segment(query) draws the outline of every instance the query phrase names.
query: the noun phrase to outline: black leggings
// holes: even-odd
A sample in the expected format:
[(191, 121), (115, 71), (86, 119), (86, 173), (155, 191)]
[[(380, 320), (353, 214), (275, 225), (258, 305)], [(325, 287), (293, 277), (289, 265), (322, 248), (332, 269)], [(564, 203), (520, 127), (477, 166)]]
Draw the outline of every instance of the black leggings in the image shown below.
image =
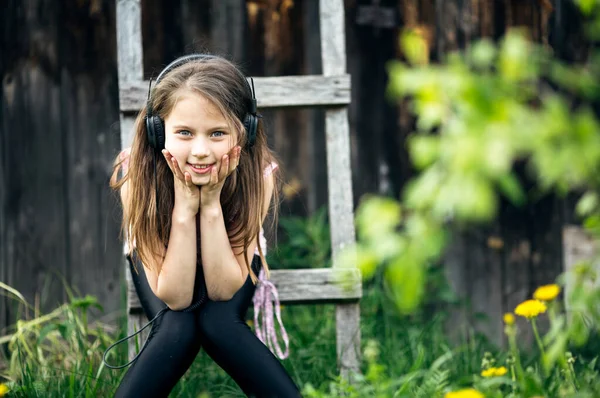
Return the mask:
[[(117, 390), (115, 397), (166, 397), (193, 362), (202, 346), (212, 359), (232, 377), (246, 395), (254, 397), (300, 397), (299, 390), (277, 358), (270, 351), (256, 336), (245, 322), (245, 316), (255, 291), (255, 287), (249, 275), (244, 285), (229, 301), (207, 301), (193, 312), (167, 311), (154, 322), (147, 344), (140, 356), (128, 370)], [(136, 258), (135, 271), (130, 259), (130, 269), (141, 304), (148, 318), (152, 319), (166, 305), (153, 294), (147, 281), (142, 264)], [(260, 257), (255, 256), (251, 266), (257, 275), (261, 264)]]

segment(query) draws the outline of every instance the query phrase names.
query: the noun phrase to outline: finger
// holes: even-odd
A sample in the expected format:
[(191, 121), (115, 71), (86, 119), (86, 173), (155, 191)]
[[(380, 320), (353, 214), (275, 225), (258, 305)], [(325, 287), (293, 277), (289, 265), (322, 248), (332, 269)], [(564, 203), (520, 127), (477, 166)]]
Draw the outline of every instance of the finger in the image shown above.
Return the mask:
[(189, 187), (193, 185), (190, 173), (186, 172), (184, 174), (184, 180), (185, 184)]
[(174, 172), (177, 177), (178, 178), (183, 181), (185, 181), (185, 177), (182, 171), (179, 166), (178, 162), (177, 161), (173, 156), (171, 159), (175, 172), (174, 170)]
[(219, 172), (219, 181), (223, 180), (228, 176), (229, 172), (230, 163), (230, 159), (228, 155), (224, 155)]
[(216, 184), (218, 181), (218, 174), (219, 172), (217, 167), (212, 167), (211, 169), (211, 173), (210, 184)]
[(167, 150), (163, 150), (161, 151), (166, 161), (168, 166), (175, 175), (175, 171), (171, 161), (171, 157)]
[(235, 169), (237, 166), (239, 159), (239, 155), (238, 148), (237, 146), (232, 149), (230, 159), (228, 170), (228, 175), (232, 173)]

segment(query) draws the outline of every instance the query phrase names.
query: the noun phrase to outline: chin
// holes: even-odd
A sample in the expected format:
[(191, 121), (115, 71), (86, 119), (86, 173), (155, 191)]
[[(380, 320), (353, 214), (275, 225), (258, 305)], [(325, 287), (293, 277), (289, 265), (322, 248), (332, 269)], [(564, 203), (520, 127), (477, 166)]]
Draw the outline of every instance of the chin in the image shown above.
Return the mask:
[(192, 182), (194, 185), (199, 186), (207, 185), (209, 183), (210, 179), (211, 178), (200, 178), (198, 179), (193, 179)]

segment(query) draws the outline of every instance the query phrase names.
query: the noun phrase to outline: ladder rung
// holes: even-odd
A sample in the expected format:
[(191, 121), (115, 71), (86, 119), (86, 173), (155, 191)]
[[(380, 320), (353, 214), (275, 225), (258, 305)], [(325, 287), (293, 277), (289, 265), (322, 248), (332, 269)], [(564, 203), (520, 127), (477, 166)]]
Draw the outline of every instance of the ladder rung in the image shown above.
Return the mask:
[[(361, 275), (359, 269), (337, 268), (322, 268), (320, 269), (276, 270), (271, 271), (270, 280), (277, 287), (280, 303), (332, 303), (357, 302), (362, 296), (362, 288)], [(132, 283), (128, 283), (128, 307), (129, 313), (141, 313), (141, 305)]]
[[(259, 108), (295, 107), (302, 106), (327, 106), (346, 105), (350, 103), (350, 74), (334, 76), (309, 75), (297, 76), (265, 77), (257, 77), (253, 79)], [(149, 81), (122, 82), (120, 89), (120, 111), (125, 113), (138, 112), (145, 104), (147, 98)]]

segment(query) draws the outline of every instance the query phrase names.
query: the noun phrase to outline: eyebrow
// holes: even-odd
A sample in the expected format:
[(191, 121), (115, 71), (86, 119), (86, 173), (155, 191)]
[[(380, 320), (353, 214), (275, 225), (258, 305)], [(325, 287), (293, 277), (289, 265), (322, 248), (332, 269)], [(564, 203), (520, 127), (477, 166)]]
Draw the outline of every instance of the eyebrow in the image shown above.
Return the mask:
[[(224, 130), (229, 130), (229, 126), (222, 125), (220, 126), (214, 126), (207, 130), (211, 131)], [(172, 129), (179, 129), (196, 130), (186, 125), (176, 125), (172, 127), (174, 128)]]

